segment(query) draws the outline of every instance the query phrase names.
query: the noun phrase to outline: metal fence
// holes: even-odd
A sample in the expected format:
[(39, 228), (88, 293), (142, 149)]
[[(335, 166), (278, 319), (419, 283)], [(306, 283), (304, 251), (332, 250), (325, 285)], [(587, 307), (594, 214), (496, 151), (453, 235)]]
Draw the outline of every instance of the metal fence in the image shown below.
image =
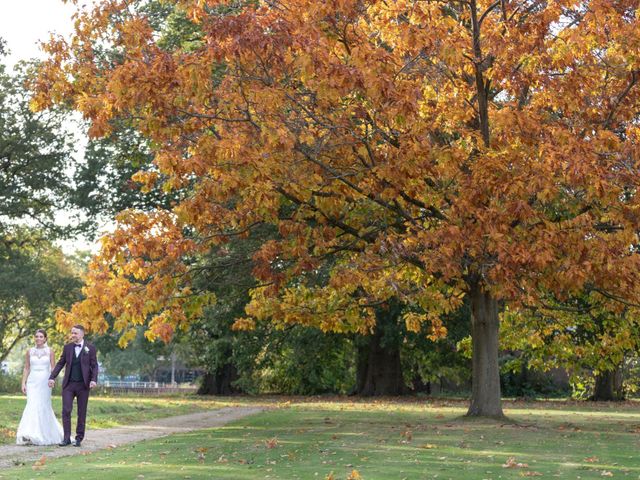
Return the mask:
[(133, 393), (147, 395), (156, 395), (182, 393), (195, 393), (198, 387), (190, 384), (176, 384), (156, 382), (124, 381), (115, 381), (105, 380), (99, 384), (99, 390), (108, 394), (112, 394)]

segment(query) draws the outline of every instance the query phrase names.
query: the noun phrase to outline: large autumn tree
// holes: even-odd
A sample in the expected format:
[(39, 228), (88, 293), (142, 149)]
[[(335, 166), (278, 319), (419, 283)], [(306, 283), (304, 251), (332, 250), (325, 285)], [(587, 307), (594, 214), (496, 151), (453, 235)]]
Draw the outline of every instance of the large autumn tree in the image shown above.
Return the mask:
[[(638, 175), (640, 40), (636, 1), (626, 0), (474, 0), (452, 1), (311, 0), (253, 1), (177, 0), (173, 2), (195, 26), (188, 47), (162, 46), (141, 2), (109, 0), (79, 14), (74, 39), (49, 42), (50, 60), (41, 68), (33, 104), (41, 108), (68, 101), (92, 122), (91, 135), (108, 135), (115, 121), (126, 117), (151, 142), (164, 189), (184, 192), (171, 210), (123, 212), (117, 231), (105, 238), (87, 280), (86, 299), (60, 318), (64, 323), (82, 319), (98, 329), (104, 328), (101, 313), (110, 312), (122, 330), (148, 321), (150, 337), (167, 336), (201, 311), (203, 301), (189, 285), (189, 270), (199, 253), (266, 222), (278, 226), (282, 239), (266, 242), (254, 257), (259, 286), (237, 327), (250, 328), (255, 319), (302, 323), (333, 331), (365, 331), (375, 324), (375, 309), (396, 297), (406, 306), (406, 324), (417, 331), (422, 322), (431, 322), (434, 337), (444, 333), (438, 314), (458, 307), (466, 294), (472, 310), (473, 383), (470, 415), (501, 416), (498, 358), (499, 311), (502, 305), (529, 306), (550, 292), (559, 298), (587, 290), (612, 301), (637, 299)], [(316, 268), (329, 257), (333, 264), (327, 283), (315, 283)], [(104, 63), (96, 52), (106, 41), (120, 56)], [(159, 175), (149, 171), (134, 178), (150, 187)]]

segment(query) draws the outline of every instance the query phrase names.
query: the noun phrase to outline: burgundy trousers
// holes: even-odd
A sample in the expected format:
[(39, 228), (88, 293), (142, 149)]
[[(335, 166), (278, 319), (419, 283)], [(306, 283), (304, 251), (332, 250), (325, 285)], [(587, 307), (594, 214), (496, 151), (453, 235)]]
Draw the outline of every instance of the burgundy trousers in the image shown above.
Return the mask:
[(65, 440), (70, 440), (71, 432), (71, 415), (73, 408), (73, 400), (77, 397), (77, 409), (76, 440), (80, 441), (84, 440), (87, 409), (89, 394), (90, 390), (85, 386), (84, 382), (69, 382), (62, 392), (62, 420)]

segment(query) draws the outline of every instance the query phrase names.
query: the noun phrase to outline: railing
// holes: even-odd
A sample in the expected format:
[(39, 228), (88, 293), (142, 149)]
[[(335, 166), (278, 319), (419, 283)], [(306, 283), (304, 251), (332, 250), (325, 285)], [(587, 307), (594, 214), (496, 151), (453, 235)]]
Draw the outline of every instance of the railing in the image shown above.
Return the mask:
[(117, 381), (105, 380), (99, 384), (99, 389), (106, 393), (116, 394), (121, 393), (136, 393), (148, 395), (157, 395), (171, 393), (193, 393), (197, 391), (197, 386), (189, 384), (176, 384), (156, 382), (124, 381)]
[(102, 382), (102, 386), (109, 387), (134, 388), (157, 388), (161, 386), (171, 385), (158, 382), (151, 382), (129, 381), (116, 381), (106, 380)]

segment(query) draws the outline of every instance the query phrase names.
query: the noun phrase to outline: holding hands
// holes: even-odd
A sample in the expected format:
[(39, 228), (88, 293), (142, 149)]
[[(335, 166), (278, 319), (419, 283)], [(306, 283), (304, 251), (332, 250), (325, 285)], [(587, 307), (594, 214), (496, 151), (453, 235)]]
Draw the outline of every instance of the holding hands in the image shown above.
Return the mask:
[(55, 380), (50, 379), (48, 382), (48, 386), (51, 388), (53, 388), (55, 385)]

